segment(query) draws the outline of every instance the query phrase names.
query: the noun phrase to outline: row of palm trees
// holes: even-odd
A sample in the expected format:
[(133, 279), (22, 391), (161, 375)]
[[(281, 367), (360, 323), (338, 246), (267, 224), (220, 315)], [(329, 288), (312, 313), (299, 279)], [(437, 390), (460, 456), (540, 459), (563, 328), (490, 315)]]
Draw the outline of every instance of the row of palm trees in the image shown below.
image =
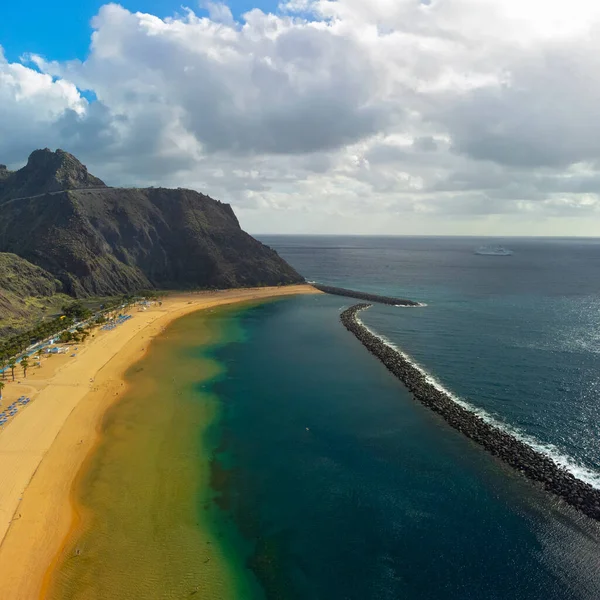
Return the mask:
[[(26, 379), (27, 375), (27, 370), (30, 368), (29, 357), (25, 356), (21, 360), (18, 364), (16, 358), (12, 358), (8, 361), (6, 365), (11, 371), (12, 382), (15, 380), (15, 370), (18, 365), (23, 369), (23, 375)], [(36, 352), (36, 354), (38, 361), (41, 359), (42, 351), (41, 349)], [(4, 370), (2, 379), (5, 380), (6, 378), (6, 370)], [(4, 382), (2, 380), (2, 387), (4, 386)], [(0, 396), (1, 399), (1, 393)]]
[(10, 337), (0, 342), (0, 368), (10, 367), (10, 362), (13, 362), (15, 357), (22, 353), (26, 348), (35, 343), (45, 339), (59, 332), (73, 324), (73, 319), (63, 316), (46, 321), (27, 331)]
[[(15, 381), (15, 371), (18, 365), (23, 369), (23, 377), (27, 378), (27, 370), (30, 368), (29, 357), (25, 355), (18, 364), (17, 361), (14, 357), (5, 361), (1, 361), (0, 368), (4, 369), (2, 373), (2, 379), (6, 380), (6, 367), (10, 369), (12, 381)], [(88, 329), (81, 327), (72, 332), (68, 330), (62, 333), (59, 339), (61, 343), (70, 343), (68, 342), (80, 343), (86, 340), (91, 333), (92, 326)], [(43, 352), (41, 348), (36, 351), (35, 355), (39, 364), (41, 360)], [(5, 385), (2, 381), (2, 387)], [(1, 391), (0, 393), (0, 400), (1, 398)]]
[[(139, 299), (131, 295), (127, 295), (117, 298), (113, 298), (105, 304), (92, 325), (86, 328), (79, 327), (73, 331), (69, 330), (77, 316), (82, 316), (81, 311), (69, 310), (80, 303), (75, 302), (71, 305), (63, 307), (63, 312), (69, 313), (41, 323), (29, 330), (12, 336), (0, 342), (0, 370), (2, 370), (2, 379), (6, 380), (6, 368), (10, 369), (12, 380), (15, 381), (15, 370), (17, 366), (16, 358), (30, 346), (61, 332), (59, 339), (62, 343), (81, 343), (90, 335), (92, 327), (106, 322), (106, 316), (110, 317), (112, 312), (116, 315), (122, 310), (126, 311)], [(20, 362), (24, 378), (30, 365), (26, 356)], [(39, 361), (41, 358), (42, 350), (36, 352)], [(158, 295), (150, 292), (146, 295), (156, 298)]]
[[(21, 359), (19, 364), (23, 371), (23, 375), (26, 379), (28, 369), (30, 366), (29, 362), (29, 358), (26, 356)], [(15, 370), (17, 366), (16, 359), (12, 358), (8, 363), (8, 368), (11, 368), (12, 381), (16, 380), (15, 379)], [(2, 391), (5, 386), (5, 372), (3, 372), (3, 380), (0, 380), (0, 402), (2, 399)], [(36, 352), (36, 356), (41, 359), (42, 352), (41, 349)]]

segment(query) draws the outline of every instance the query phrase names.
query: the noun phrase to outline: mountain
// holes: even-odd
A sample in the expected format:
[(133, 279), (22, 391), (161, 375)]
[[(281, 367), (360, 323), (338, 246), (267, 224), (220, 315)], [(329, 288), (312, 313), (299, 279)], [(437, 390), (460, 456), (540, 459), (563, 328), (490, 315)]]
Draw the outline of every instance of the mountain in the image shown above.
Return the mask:
[(60, 149), (55, 152), (47, 149), (37, 150), (30, 155), (26, 166), (15, 172), (8, 171), (5, 165), (0, 165), (0, 203), (5, 200), (79, 188), (102, 188), (106, 187), (103, 181), (88, 173), (87, 168), (72, 155)]
[(55, 312), (61, 305), (66, 303), (68, 297), (61, 294), (62, 284), (46, 271), (13, 254), (0, 253), (0, 336), (18, 332), (23, 329), (35, 319)]
[(61, 281), (66, 292), (79, 297), (122, 294), (144, 289), (187, 289), (289, 284), (303, 281), (302, 277), (274, 251), (244, 232), (230, 206), (192, 190), (155, 188), (135, 189), (107, 187), (101, 180), (95, 177), (73, 156), (61, 150), (54, 152), (47, 149), (33, 152), (26, 166), (15, 172), (0, 169), (0, 252), (11, 252), (44, 269)]

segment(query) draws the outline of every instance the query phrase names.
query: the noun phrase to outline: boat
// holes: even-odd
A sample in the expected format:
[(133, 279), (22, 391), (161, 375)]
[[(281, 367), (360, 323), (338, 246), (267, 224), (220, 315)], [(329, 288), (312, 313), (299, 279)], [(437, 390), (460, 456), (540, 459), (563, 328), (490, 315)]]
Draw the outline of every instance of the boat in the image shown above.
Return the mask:
[(513, 255), (513, 251), (505, 248), (501, 246), (481, 246), (475, 250), (475, 254), (479, 255), (498, 256), (509, 256)]

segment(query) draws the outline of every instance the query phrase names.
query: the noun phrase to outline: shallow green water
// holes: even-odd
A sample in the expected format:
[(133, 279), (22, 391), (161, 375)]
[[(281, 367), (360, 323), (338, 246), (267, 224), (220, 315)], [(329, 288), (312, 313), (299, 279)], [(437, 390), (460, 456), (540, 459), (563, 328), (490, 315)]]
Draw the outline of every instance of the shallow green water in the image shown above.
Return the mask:
[(211, 486), (211, 458), (217, 438), (214, 427), (219, 417), (219, 402), (204, 386), (220, 376), (223, 370), (207, 353), (242, 336), (235, 317), (215, 319), (216, 314), (233, 314), (237, 307), (195, 313), (178, 320), (153, 342), (145, 358), (131, 368), (127, 375), (130, 390), (105, 416), (102, 441), (80, 477), (77, 493), (82, 513), (81, 531), (74, 535), (56, 575), (50, 598), (63, 600), (100, 599), (105, 600), (207, 598), (222, 599), (261, 598), (261, 592), (252, 573), (245, 567), (246, 549), (219, 505)]

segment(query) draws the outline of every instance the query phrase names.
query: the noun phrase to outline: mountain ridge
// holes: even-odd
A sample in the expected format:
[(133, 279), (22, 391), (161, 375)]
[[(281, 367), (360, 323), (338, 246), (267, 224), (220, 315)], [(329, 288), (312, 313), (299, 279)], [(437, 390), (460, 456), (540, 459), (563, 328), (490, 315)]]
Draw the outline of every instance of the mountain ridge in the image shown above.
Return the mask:
[(90, 174), (85, 166), (73, 155), (60, 149), (53, 152), (49, 148), (35, 150), (31, 153), (25, 166), (17, 171), (9, 171), (5, 165), (0, 165), (0, 203), (12, 199), (73, 189), (108, 187), (102, 180)]
[(44, 269), (61, 282), (66, 292), (77, 297), (115, 295), (147, 289), (183, 289), (243, 287), (300, 283), (305, 280), (275, 252), (242, 230), (232, 207), (193, 190), (157, 188), (112, 188), (90, 173), (80, 161), (66, 151), (45, 149), (32, 152), (25, 167), (17, 171), (0, 170), (0, 233), (0, 251), (13, 253)]

